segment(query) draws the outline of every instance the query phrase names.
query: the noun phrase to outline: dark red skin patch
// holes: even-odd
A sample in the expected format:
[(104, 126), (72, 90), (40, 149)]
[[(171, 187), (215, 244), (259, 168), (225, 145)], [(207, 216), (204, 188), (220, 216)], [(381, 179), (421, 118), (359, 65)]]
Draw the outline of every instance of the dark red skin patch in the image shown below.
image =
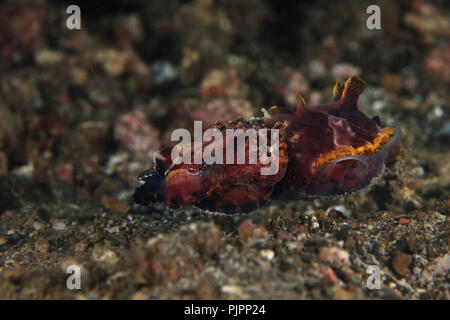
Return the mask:
[[(225, 164), (199, 165), (189, 164), (173, 165), (170, 156), (171, 150), (165, 149), (155, 155), (154, 169), (147, 171), (137, 179), (145, 183), (136, 189), (134, 196), (135, 202), (146, 205), (155, 201), (163, 201), (171, 206), (190, 205), (213, 212), (230, 213), (245, 213), (255, 210), (266, 202), (271, 196), (279, 198), (303, 198), (321, 196), (343, 195), (367, 186), (373, 177), (377, 176), (381, 171), (390, 148), (398, 138), (398, 133), (383, 140), (383, 144), (378, 143), (380, 135), (387, 130), (381, 127), (378, 119), (371, 120), (357, 109), (357, 100), (365, 85), (362, 80), (355, 76), (348, 79), (343, 88), (337, 83), (334, 89), (334, 100), (328, 104), (307, 108), (300, 97), (296, 110), (291, 112), (280, 109), (262, 119), (249, 121), (240, 120), (216, 122), (209, 128), (218, 128), (225, 135), (225, 129), (232, 128), (279, 129), (280, 134), (279, 165), (278, 173), (274, 175), (260, 175), (261, 164)], [(363, 150), (367, 145), (380, 147), (361, 154), (341, 154), (343, 149), (351, 147), (356, 150)], [(325, 157), (330, 154), (339, 155), (335, 159)], [(202, 146), (203, 150), (210, 142), (204, 142)], [(248, 140), (246, 151), (248, 155)]]

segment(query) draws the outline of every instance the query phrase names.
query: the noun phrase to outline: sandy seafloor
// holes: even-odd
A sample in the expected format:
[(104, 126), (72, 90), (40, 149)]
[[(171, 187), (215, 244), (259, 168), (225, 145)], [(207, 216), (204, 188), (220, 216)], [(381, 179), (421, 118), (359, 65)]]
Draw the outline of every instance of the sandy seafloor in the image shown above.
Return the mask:
[[(447, 1), (379, 1), (382, 17), (382, 30), (366, 29), (367, 1), (272, 2), (268, 1), (109, 1), (107, 5), (81, 4), (82, 30), (68, 30), (65, 25), (67, 1), (5, 1), (0, 4), (0, 299), (394, 299), (449, 299), (450, 129), (449, 109), (450, 65), (450, 16)], [(145, 208), (130, 201), (139, 173), (151, 166), (151, 154), (167, 143), (174, 128), (189, 128), (194, 119), (215, 120), (260, 114), (260, 108), (275, 105), (292, 108), (299, 91), (311, 105), (331, 100), (332, 80), (358, 73), (368, 84), (359, 102), (361, 110), (371, 116), (378, 115), (384, 125), (394, 125), (402, 131), (402, 139), (387, 163), (383, 174), (368, 187), (343, 198), (326, 198), (308, 201), (272, 201), (249, 215), (219, 216), (206, 214), (187, 206), (173, 211), (161, 202)], [(66, 268), (72, 264), (81, 267), (81, 290), (68, 290)], [(381, 289), (367, 289), (368, 266), (380, 266)]]

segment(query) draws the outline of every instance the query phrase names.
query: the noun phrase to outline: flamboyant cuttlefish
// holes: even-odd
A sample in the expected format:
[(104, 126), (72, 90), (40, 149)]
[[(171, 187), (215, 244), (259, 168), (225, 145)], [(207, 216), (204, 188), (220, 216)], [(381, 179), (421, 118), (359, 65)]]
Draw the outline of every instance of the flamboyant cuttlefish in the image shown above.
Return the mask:
[[(146, 171), (137, 178), (140, 183), (133, 196), (135, 203), (146, 205), (156, 201), (163, 201), (171, 206), (190, 205), (213, 212), (230, 213), (245, 213), (254, 210), (262, 205), (271, 197), (294, 199), (322, 196), (344, 195), (368, 185), (372, 178), (380, 174), (389, 151), (399, 137), (399, 131), (390, 127), (382, 127), (378, 117), (371, 119), (358, 110), (357, 103), (358, 98), (365, 88), (365, 82), (355, 75), (347, 79), (343, 87), (337, 80), (333, 89), (333, 102), (307, 108), (303, 99), (298, 95), (296, 110), (292, 111), (279, 108), (271, 108), (270, 113), (264, 110), (264, 117), (251, 120), (217, 121), (208, 127), (219, 131), (225, 135), (227, 129), (253, 129), (259, 131), (277, 129), (279, 134), (277, 155), (278, 159), (276, 173), (267, 175), (261, 174), (261, 168), (268, 166), (259, 162), (251, 164), (247, 156), (245, 164), (197, 163), (180, 163), (172, 160), (172, 152), (168, 149), (164, 149), (154, 155), (154, 168)], [(205, 151), (210, 143), (203, 141), (200, 145), (194, 146), (188, 158), (194, 158), (194, 151)], [(252, 147), (247, 138), (244, 150), (249, 152)], [(267, 149), (268, 155), (272, 151), (271, 144)]]

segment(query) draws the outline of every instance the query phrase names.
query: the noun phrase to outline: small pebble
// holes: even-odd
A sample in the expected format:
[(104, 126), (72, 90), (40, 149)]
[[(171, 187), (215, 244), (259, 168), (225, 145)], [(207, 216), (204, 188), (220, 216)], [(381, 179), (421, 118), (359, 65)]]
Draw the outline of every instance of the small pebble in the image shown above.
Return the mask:
[(50, 242), (44, 239), (40, 239), (36, 241), (35, 248), (38, 251), (42, 253), (47, 253), (50, 246)]
[(399, 251), (395, 251), (392, 257), (391, 262), (391, 266), (394, 271), (399, 275), (401, 276), (405, 276), (408, 274), (409, 270), (409, 266), (411, 262), (411, 260), (410, 256), (403, 252)]
[(54, 230), (61, 231), (66, 229), (66, 224), (62, 221), (57, 221), (52, 224), (52, 227)]
[(348, 265), (350, 261), (350, 256), (348, 252), (344, 250), (337, 247), (322, 247), (319, 252), (319, 256), (322, 261), (327, 262), (339, 264), (344, 264)]
[(240, 286), (234, 285), (225, 285), (221, 287), (221, 291), (226, 294), (231, 294), (238, 295), (242, 293), (242, 288)]
[(275, 254), (273, 250), (268, 249), (264, 249), (260, 251), (260, 255), (270, 261), (273, 259)]

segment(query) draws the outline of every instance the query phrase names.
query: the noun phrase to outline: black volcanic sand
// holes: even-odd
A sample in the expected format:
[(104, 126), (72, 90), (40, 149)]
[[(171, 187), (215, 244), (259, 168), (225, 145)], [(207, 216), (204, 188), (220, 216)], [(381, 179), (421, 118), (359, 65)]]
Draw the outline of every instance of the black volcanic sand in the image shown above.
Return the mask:
[[(383, 30), (368, 30), (365, 25), (367, 1), (298, 3), (267, 1), (175, 1), (171, 2), (109, 1), (107, 7), (82, 4), (82, 30), (66, 30), (66, 7), (69, 3), (42, 0), (0, 3), (0, 299), (229, 299), (449, 299), (450, 129), (448, 88), (450, 84), (450, 12), (444, 1), (434, 1), (432, 5), (422, 1), (380, 1)], [(386, 164), (384, 173), (365, 189), (343, 198), (326, 198), (307, 201), (272, 201), (249, 215), (221, 216), (204, 213), (189, 207), (172, 210), (160, 202), (145, 208), (131, 201), (137, 174), (151, 166), (151, 154), (167, 143), (174, 128), (191, 128), (194, 119), (210, 120), (259, 115), (261, 107), (279, 106), (292, 108), (298, 91), (312, 104), (330, 101), (333, 78), (343, 79), (356, 72), (368, 85), (359, 102), (362, 110), (370, 116), (378, 115), (383, 125), (397, 126), (403, 137)], [(78, 265), (82, 271), (80, 291), (66, 289), (67, 266)], [(368, 266), (380, 266), (381, 289), (367, 288)]]

